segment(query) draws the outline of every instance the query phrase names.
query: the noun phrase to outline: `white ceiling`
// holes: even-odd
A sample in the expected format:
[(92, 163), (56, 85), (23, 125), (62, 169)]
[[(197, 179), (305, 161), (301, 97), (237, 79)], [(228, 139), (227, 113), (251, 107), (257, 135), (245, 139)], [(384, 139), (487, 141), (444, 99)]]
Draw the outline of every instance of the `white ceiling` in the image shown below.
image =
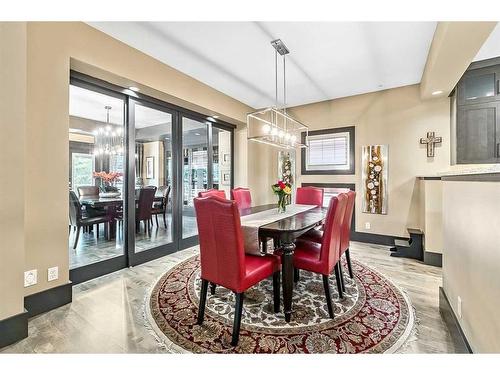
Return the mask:
[(475, 57), (473, 61), (479, 61), (500, 56), (500, 22), (492, 32), (481, 48), (478, 53)]
[(420, 82), (430, 46), (436, 26), (435, 22), (232, 22), (91, 22), (90, 25), (139, 50), (197, 79), (218, 90), (255, 108), (265, 107), (274, 104), (275, 91), (274, 60), (274, 50), (270, 44), (271, 40), (281, 38), (291, 52), (287, 58), (287, 105), (297, 105), (381, 90)]

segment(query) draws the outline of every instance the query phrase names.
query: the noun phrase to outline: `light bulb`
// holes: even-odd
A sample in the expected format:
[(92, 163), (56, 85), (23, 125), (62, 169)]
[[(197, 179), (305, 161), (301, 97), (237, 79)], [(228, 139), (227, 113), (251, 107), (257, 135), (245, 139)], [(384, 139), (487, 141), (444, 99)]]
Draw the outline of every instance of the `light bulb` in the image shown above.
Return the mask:
[(275, 127), (273, 127), (271, 131), (271, 135), (277, 135), (278, 131), (279, 130)]
[(269, 133), (271, 129), (269, 124), (264, 124), (262, 128), (263, 132), (266, 134), (268, 134)]
[(285, 139), (288, 140), (290, 140), (291, 136), (289, 133), (286, 133), (285, 135)]
[(278, 135), (281, 139), (282, 138), (284, 137), (284, 131), (283, 130), (279, 130)]
[(296, 141), (297, 137), (294, 135), (292, 136), (291, 137), (291, 142), (293, 145)]

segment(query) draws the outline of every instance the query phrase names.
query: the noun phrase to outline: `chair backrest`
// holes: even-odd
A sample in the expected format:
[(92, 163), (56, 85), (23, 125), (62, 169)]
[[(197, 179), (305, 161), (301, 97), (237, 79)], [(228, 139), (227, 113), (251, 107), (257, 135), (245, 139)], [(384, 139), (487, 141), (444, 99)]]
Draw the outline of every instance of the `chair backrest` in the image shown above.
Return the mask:
[(194, 198), (200, 248), (201, 266), (201, 276), (203, 279), (225, 287), (234, 291), (239, 289), (245, 270), (244, 258), (245, 260), (244, 246), (239, 212), (236, 202), (224, 199), (217, 196), (211, 196), (203, 198)]
[(138, 203), (136, 211), (136, 220), (146, 220), (152, 218), (152, 207), (156, 190), (156, 188), (141, 188), (139, 191)]
[(322, 206), (323, 202), (324, 190), (320, 188), (312, 187), (303, 187), (297, 188), (296, 193), (296, 203), (298, 204), (311, 205)]
[(342, 193), (337, 196), (332, 198), (330, 201), (325, 222), (325, 228), (322, 241), (320, 260), (322, 264), (322, 273), (327, 275), (332, 271), (333, 267), (339, 259), (340, 255), (340, 245), (342, 228), (342, 224), (345, 213), (348, 198), (346, 194)]
[(352, 219), (355, 201), (356, 193), (353, 191), (349, 191), (347, 194), (348, 199), (344, 217), (343, 219), (341, 237), (340, 252), (341, 256), (349, 247), (351, 228)]
[(168, 204), (170, 192), (171, 192), (171, 186), (169, 185), (163, 189), (162, 209), (166, 209)]
[(201, 198), (212, 196), (217, 196), (226, 199), (225, 191), (221, 190), (214, 189), (210, 189), (206, 191), (202, 191), (198, 193), (198, 197)]
[(92, 186), (94, 185), (90, 186), (80, 186), (77, 188), (78, 194), (80, 197), (83, 196), (95, 196), (99, 195), (99, 187), (97, 186)]
[(235, 201), (236, 201), (237, 204), (239, 209), (243, 209), (250, 208), (251, 206), (251, 193), (249, 189), (247, 188), (236, 188), (231, 190), (231, 199)]
[(73, 225), (78, 225), (82, 218), (82, 211), (80, 202), (74, 191), (70, 190), (69, 193), (69, 214), (70, 224)]

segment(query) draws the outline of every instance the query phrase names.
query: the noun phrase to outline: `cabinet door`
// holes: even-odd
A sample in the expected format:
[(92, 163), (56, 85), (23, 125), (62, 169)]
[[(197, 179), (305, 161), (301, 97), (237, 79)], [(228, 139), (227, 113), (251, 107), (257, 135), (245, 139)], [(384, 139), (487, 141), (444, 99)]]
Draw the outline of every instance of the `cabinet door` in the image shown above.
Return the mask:
[(464, 74), (458, 85), (458, 105), (466, 105), (489, 102), (494, 101), (499, 99), (498, 86), (498, 66), (491, 67), (472, 70)]
[(462, 106), (458, 106), (457, 117), (457, 163), (461, 164), (474, 163), (497, 163), (500, 159), (499, 150), (500, 134), (500, 128), (499, 113), (500, 105), (495, 102), (481, 104)]

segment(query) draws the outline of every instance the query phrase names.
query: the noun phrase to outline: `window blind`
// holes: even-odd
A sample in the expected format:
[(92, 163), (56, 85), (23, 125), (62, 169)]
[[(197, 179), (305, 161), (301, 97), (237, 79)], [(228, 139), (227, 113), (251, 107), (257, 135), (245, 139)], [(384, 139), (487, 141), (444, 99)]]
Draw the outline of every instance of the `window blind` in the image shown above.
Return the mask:
[(309, 140), (308, 157), (308, 166), (315, 167), (348, 167), (349, 143), (349, 138), (347, 134), (334, 134), (336, 135), (320, 136), (317, 138), (311, 136)]

